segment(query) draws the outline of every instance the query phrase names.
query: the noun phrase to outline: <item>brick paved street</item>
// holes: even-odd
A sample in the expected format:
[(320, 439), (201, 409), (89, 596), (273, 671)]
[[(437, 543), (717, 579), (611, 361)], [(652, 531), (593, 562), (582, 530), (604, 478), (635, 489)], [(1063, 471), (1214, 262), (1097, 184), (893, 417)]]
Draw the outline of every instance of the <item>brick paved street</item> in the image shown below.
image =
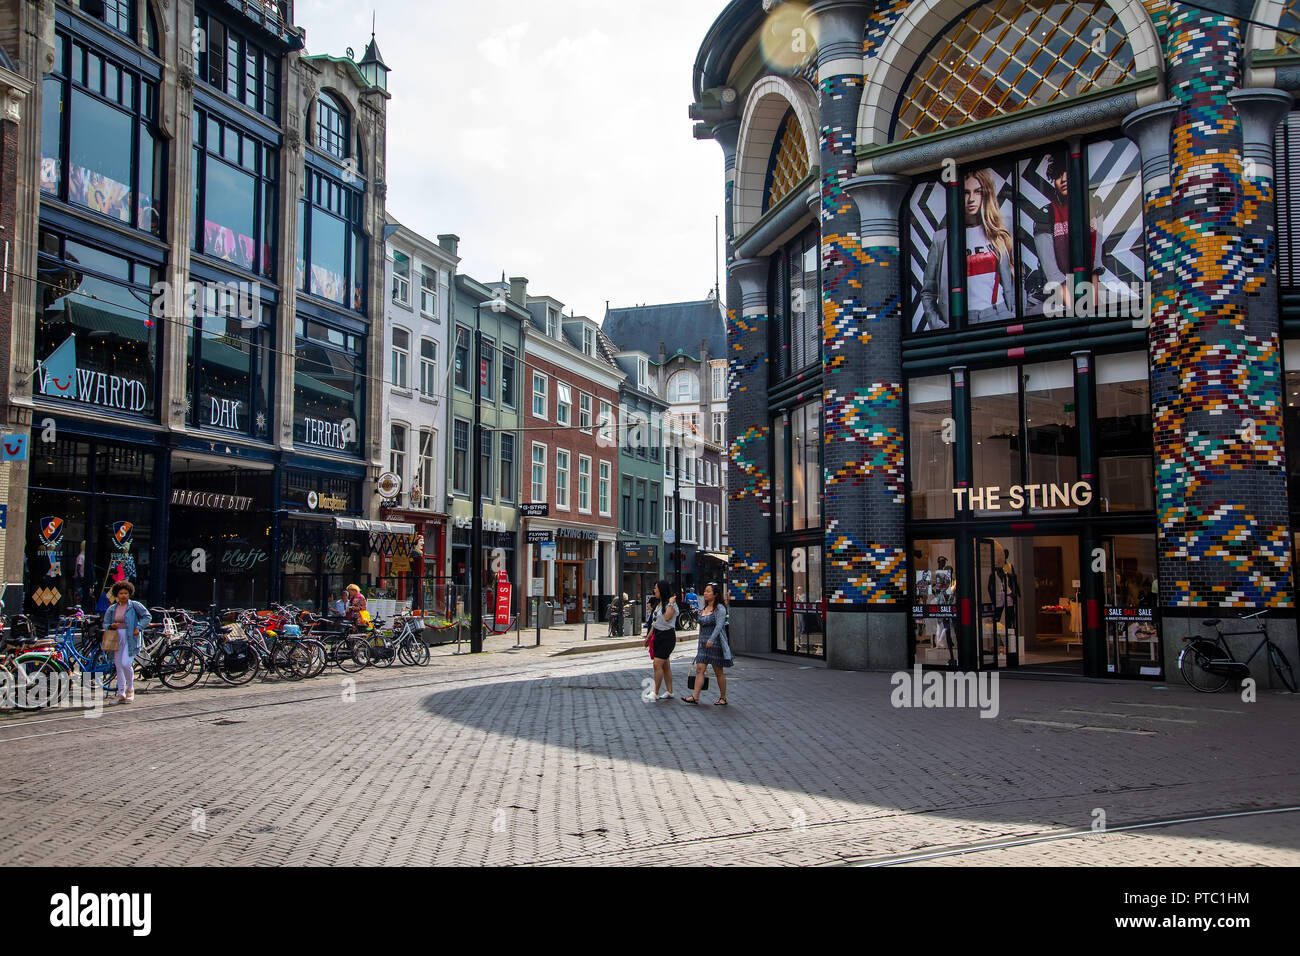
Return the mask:
[[(1300, 768), (1295, 755), (1300, 698), (1265, 691), (1253, 705), (1227, 694), (1203, 696), (1179, 686), (1003, 679), (998, 717), (983, 720), (975, 710), (892, 708), (888, 674), (839, 672), (782, 661), (743, 658), (732, 672), (731, 707), (699, 706), (643, 702), (639, 692), (649, 664), (641, 649), (559, 657), (549, 634), (546, 648), (508, 651), (513, 639), (493, 638), (490, 654), (472, 658), (441, 652), (429, 668), (364, 672), (349, 703), (335, 671), (310, 682), (143, 692), (134, 705), (109, 707), (98, 720), (62, 710), (0, 718), (1, 864), (643, 864), (754, 863), (770, 865), (893, 862), (930, 864), (1295, 864), (1300, 861), (1300, 813), (1246, 816), (1007, 847), (1010, 838), (1089, 828), (1099, 808), (1110, 826), (1300, 805)], [(679, 697), (694, 642), (687, 640), (675, 659)], [(958, 856), (933, 855), (974, 844), (998, 844)]]

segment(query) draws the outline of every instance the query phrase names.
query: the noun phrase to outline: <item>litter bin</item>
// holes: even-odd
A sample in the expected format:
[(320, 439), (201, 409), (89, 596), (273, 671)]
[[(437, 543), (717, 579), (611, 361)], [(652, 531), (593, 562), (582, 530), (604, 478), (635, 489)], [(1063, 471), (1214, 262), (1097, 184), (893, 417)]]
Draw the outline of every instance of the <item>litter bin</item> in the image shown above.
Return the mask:
[(544, 601), (538, 606), (538, 614), (541, 628), (549, 628), (553, 626), (555, 609), (555, 603)]

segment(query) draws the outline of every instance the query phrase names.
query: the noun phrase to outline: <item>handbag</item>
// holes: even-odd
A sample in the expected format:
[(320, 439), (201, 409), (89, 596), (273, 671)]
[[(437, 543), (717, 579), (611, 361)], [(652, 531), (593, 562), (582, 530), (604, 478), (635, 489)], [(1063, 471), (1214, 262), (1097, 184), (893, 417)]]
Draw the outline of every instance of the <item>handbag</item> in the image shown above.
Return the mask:
[[(695, 673), (689, 674), (687, 679), (688, 689), (695, 691)], [(709, 686), (709, 679), (706, 673), (703, 679), (701, 690), (707, 690)]]
[(107, 652), (116, 652), (119, 648), (119, 638), (117, 629), (105, 629), (102, 634), (101, 639), (101, 645), (103, 650)]

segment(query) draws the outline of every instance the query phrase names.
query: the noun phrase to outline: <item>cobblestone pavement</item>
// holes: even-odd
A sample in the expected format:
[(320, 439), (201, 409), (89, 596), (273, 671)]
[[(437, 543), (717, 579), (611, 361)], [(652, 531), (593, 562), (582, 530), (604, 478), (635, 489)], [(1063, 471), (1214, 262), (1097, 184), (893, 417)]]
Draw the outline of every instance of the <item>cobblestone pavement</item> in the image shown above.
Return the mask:
[[(1263, 691), (1255, 704), (1227, 694), (1200, 695), (1178, 685), (1003, 679), (997, 718), (982, 719), (975, 709), (892, 707), (890, 674), (833, 671), (784, 661), (743, 658), (731, 672), (728, 707), (682, 705), (641, 699), (649, 661), (641, 649), (556, 657), (557, 646), (507, 652), (514, 639), (494, 639), (496, 652), (472, 658), (440, 654), (428, 668), (365, 671), (349, 689), (334, 674), (295, 684), (140, 693), (134, 705), (108, 707), (98, 720), (60, 710), (0, 719), (0, 864), (384, 864), (830, 864), (1292, 864), (1300, 863), (1300, 812), (1258, 814), (1138, 830), (1117, 830), (1133, 824), (1300, 805), (1300, 763), (1295, 759), (1300, 697)], [(1008, 847), (1008, 840), (1089, 829), (1100, 810), (1109, 833)], [(694, 642), (687, 640), (675, 658), (679, 697)]]

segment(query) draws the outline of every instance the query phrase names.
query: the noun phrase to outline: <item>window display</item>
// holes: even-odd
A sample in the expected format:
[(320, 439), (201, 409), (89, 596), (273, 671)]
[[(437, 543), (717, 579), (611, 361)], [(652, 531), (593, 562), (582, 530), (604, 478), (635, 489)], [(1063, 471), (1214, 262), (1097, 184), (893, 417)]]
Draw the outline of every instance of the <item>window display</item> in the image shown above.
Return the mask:
[[(1138, 148), (1128, 139), (1089, 142), (1084, 153), (1086, 183), (1073, 183), (1068, 152), (1062, 145), (1010, 164), (962, 170), (955, 190), (946, 189), (943, 180), (917, 184), (906, 202), (907, 328), (914, 333), (1039, 317), (1145, 316), (1143, 198)], [(960, 215), (965, 253), (965, 283), (949, 274), (948, 217)], [(1086, 215), (1076, 222), (1071, 219), (1071, 198), (1075, 189), (1087, 193)], [(1089, 280), (1076, 296), (1069, 280), (1077, 267)], [(1072, 263), (1072, 240), (1082, 239), (1083, 261)], [(965, 314), (950, 315), (955, 306)]]
[(953, 539), (915, 540), (912, 544), (912, 614), (916, 661), (923, 664), (953, 665), (957, 663), (956, 608), (957, 570), (954, 565), (955, 551)]

